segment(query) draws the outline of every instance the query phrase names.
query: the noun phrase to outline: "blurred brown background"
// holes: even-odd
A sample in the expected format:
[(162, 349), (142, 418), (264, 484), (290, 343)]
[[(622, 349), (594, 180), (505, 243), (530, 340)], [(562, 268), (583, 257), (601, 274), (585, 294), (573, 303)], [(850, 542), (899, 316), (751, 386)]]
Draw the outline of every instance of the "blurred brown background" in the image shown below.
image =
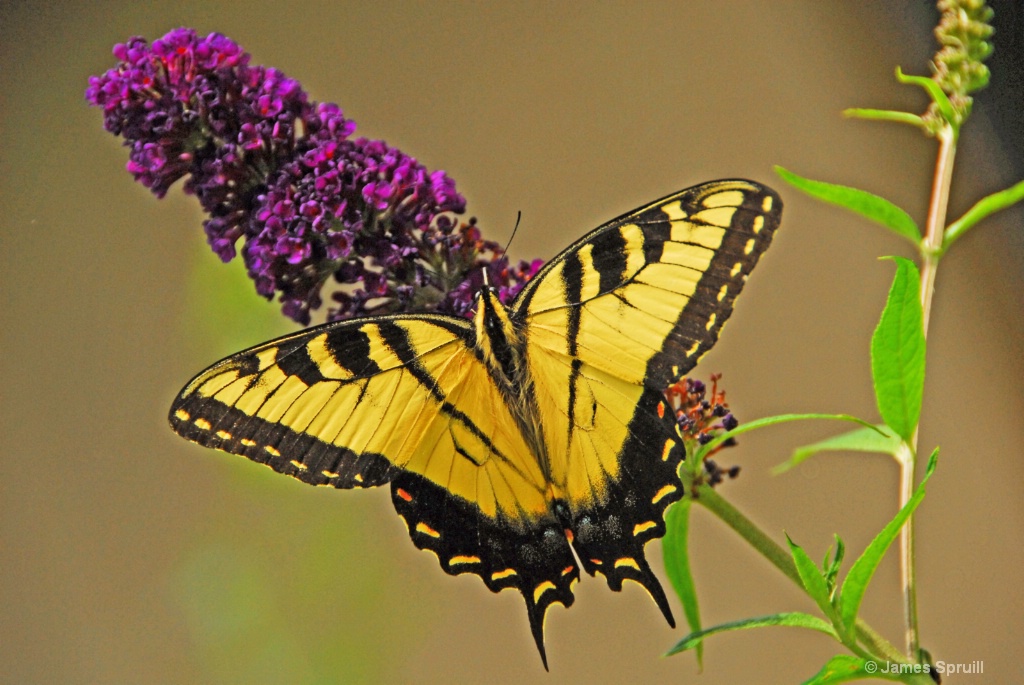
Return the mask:
[[(300, 80), (314, 99), (338, 102), (366, 136), (380, 137), (453, 176), (488, 236), (503, 241), (523, 211), (513, 256), (547, 258), (584, 231), (645, 201), (708, 179), (750, 177), (780, 188), (786, 203), (783, 228), (741, 300), (722, 341), (697, 370), (703, 376), (720, 371), (740, 419), (793, 411), (845, 411), (874, 420), (867, 346), (894, 269), (877, 256), (911, 251), (886, 231), (788, 190), (770, 165), (882, 193), (923, 221), (935, 146), (911, 128), (841, 119), (845, 106), (923, 109), (922, 93), (894, 82), (893, 69), (925, 74), (936, 14), (930, 3), (723, 2), (651, 3), (278, 3), (250, 2), (7, 2), (0, 7), (0, 260), (3, 295), (0, 478), (0, 683), (614, 683), (618, 682), (793, 683), (810, 676), (838, 648), (824, 636), (785, 628), (716, 637), (707, 646), (703, 676), (690, 656), (660, 657), (685, 631), (670, 631), (637, 585), (612, 594), (601, 579), (583, 578), (572, 610), (553, 608), (546, 623), (551, 675), (541, 669), (518, 594), (492, 595), (475, 576), (447, 577), (432, 556), (414, 549), (385, 491), (341, 492), (310, 488), (239, 459), (188, 445), (167, 428), (165, 410), (184, 381), (219, 357), (289, 328), (204, 246), (198, 206), (177, 189), (159, 203), (123, 171), (126, 155), (82, 98), (88, 76), (113, 66), (110, 46), (135, 34), (154, 39), (180, 24), (228, 34), (254, 56)], [(943, 459), (919, 515), (919, 601), (924, 645), (946, 662), (985, 661), (985, 676), (948, 677), (947, 682), (1020, 682), (1024, 597), (1024, 404), (1022, 400), (1024, 213), (1019, 206), (974, 230), (942, 263), (931, 327), (921, 450), (941, 445)], [(882, 456), (828, 455), (780, 478), (767, 472), (793, 448), (846, 427), (810, 423), (755, 432), (723, 458), (743, 465), (743, 475), (721, 491), (780, 540), (784, 529), (817, 559), (838, 532), (856, 556), (895, 511), (896, 467)], [(962, 139), (950, 212), (956, 218), (978, 198), (1023, 177), (1020, 3), (997, 3), (997, 88), (982, 92)], [(798, 591), (707, 513), (697, 509), (691, 543), (705, 624), (812, 606)], [(866, 600), (865, 617), (899, 645), (902, 623), (895, 558), (886, 559)], [(648, 548), (662, 577), (658, 543)]]

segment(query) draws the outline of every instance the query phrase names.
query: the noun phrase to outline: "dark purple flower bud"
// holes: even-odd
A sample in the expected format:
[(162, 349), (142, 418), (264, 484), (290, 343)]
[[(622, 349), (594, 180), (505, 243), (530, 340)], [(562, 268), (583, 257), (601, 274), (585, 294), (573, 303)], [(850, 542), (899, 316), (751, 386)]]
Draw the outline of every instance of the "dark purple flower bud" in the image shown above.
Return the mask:
[(727, 413), (723, 418), (722, 422), (722, 426), (727, 430), (733, 430), (739, 425), (739, 421), (735, 418), (733, 414)]

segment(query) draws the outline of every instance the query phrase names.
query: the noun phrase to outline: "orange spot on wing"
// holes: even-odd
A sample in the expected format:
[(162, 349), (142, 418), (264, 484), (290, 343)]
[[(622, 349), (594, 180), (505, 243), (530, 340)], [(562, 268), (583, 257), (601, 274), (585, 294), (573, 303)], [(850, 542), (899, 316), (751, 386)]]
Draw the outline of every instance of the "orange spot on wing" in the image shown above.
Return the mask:
[(567, 539), (570, 544), (573, 542), (574, 538), (573, 532), (569, 529), (565, 529), (564, 532)]
[(396, 490), (396, 493), (399, 497), (407, 502), (412, 502), (413, 496), (403, 489), (400, 488)]
[(574, 567), (572, 566), (567, 566), (563, 571), (561, 575), (565, 576), (569, 574), (573, 571)]
[(655, 495), (651, 500), (653, 504), (657, 504), (661, 499), (676, 491), (676, 487), (670, 484), (662, 487)]
[(665, 410), (665, 406), (662, 402), (658, 404), (658, 408), (657, 410), (659, 418), (664, 418)]
[(425, 523), (421, 522), (417, 524), (415, 530), (420, 533), (427, 535), (434, 538), (439, 538), (442, 536), (439, 532)]

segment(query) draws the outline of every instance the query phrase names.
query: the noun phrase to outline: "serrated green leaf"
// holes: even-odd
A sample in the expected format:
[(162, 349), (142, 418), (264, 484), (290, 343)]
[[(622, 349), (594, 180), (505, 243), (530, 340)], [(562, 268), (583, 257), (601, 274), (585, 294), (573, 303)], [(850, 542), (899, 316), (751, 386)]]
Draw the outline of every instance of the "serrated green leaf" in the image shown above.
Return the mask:
[(871, 358), (874, 387), (879, 411), (884, 421), (906, 441), (910, 441), (919, 420), (925, 372), (925, 341), (919, 285), (919, 273), (912, 261), (898, 257), (892, 257), (897, 264), (897, 271), (884, 309), (871, 341)]
[[(663, 539), (663, 554), (666, 573), (683, 607), (687, 622), (691, 632), (699, 632), (701, 628), (699, 605), (688, 554), (688, 536), (690, 515), (692, 500), (687, 497), (677, 502), (670, 507), (666, 515), (666, 534)], [(697, 667), (702, 669), (703, 644), (698, 644), (696, 648)]]
[(925, 486), (934, 472), (937, 461), (937, 448), (929, 460), (925, 475), (908, 502), (871, 542), (859, 558), (854, 562), (841, 587), (839, 601), (839, 611), (843, 625), (849, 630), (854, 626), (862, 599), (877, 567), (888, 548), (895, 539), (903, 525), (912, 514), (925, 496)]
[(900, 438), (892, 434), (885, 433), (885, 426), (881, 425), (876, 427), (856, 429), (850, 432), (834, 436), (818, 442), (800, 447), (795, 450), (789, 460), (773, 468), (772, 472), (776, 475), (786, 472), (812, 456), (827, 451), (853, 451), (882, 453), (895, 455), (901, 443)]
[(673, 655), (693, 648), (700, 644), (705, 637), (718, 633), (770, 626), (782, 626), (806, 628), (824, 633), (838, 639), (834, 629), (825, 621), (815, 616), (800, 612), (788, 612), (746, 619), (722, 624), (700, 631), (694, 632), (686, 636), (667, 652), (666, 656)]
[(829, 660), (816, 675), (805, 681), (803, 685), (833, 685), (841, 683), (875, 678), (896, 681), (904, 680), (902, 676), (887, 673), (889, 665), (875, 661), (868, 661), (860, 657), (849, 655), (837, 655)]
[(776, 173), (789, 184), (815, 198), (837, 205), (861, 215), (868, 219), (884, 226), (917, 245), (921, 242), (921, 231), (908, 213), (893, 203), (881, 197), (860, 189), (808, 179), (787, 170), (780, 166), (774, 166)]
[(786, 539), (795, 565), (803, 585), (809, 596), (814, 600), (825, 616), (831, 620), (836, 616), (830, 601), (828, 588), (821, 571), (802, 548), (798, 545), (786, 534)]
[(951, 244), (977, 223), (992, 214), (1024, 200), (1024, 180), (1010, 187), (990, 195), (977, 202), (962, 216), (947, 227), (941, 251), (945, 252)]

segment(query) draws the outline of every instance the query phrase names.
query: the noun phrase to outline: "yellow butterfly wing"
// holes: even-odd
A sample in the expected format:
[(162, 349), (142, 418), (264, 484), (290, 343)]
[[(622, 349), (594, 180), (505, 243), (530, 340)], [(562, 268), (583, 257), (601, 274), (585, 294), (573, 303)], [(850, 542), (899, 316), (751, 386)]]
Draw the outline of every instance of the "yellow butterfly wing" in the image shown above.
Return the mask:
[(543, 423), (553, 487), (566, 504), (575, 549), (587, 573), (601, 572), (615, 591), (629, 578), (644, 586), (674, 626), (667, 601), (643, 554), (644, 543), (664, 534), (663, 510), (684, 494), (676, 469), (684, 455), (671, 408), (666, 406), (663, 391), (690, 368), (714, 344), (750, 271), (769, 244), (780, 220), (781, 202), (773, 191), (750, 181), (731, 180), (708, 183), (676, 193), (603, 225), (551, 260), (515, 300), (513, 316), (525, 324), (527, 361)]
[(451, 317), (426, 315), (382, 317), (327, 324), (266, 343), (224, 359), (192, 379), (170, 408), (172, 429), (193, 442), (250, 458), (309, 484), (348, 488), (391, 484), (393, 502), (418, 547), (435, 551), (444, 570), (450, 574), (475, 573), (495, 592), (511, 586), (523, 593), (535, 639), (544, 657), (541, 629), (546, 608), (554, 602), (573, 604), (572, 583), (579, 579), (579, 571), (560, 523), (550, 509), (546, 477), (487, 370), (472, 349), (472, 328), (467, 321)]

